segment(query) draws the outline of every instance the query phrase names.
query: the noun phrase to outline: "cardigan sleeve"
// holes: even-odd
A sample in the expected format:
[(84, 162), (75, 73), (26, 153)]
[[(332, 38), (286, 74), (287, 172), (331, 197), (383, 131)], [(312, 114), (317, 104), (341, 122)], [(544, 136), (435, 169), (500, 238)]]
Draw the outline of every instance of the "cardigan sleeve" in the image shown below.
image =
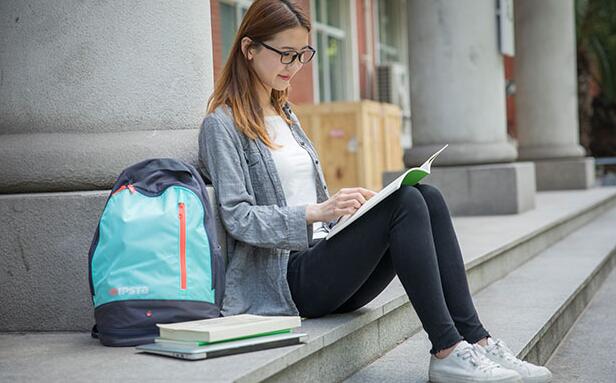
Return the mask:
[(221, 220), (228, 233), (237, 240), (259, 247), (299, 250), (307, 249), (312, 238), (312, 225), (307, 224), (306, 213), (306, 205), (291, 206), (263, 205), (257, 205), (254, 196), (250, 194), (247, 188), (242, 162), (243, 154), (241, 142), (231, 134), (230, 129), (235, 129), (234, 125), (222, 121), (211, 112), (203, 121), (199, 134), (199, 158), (211, 181), (214, 188)]

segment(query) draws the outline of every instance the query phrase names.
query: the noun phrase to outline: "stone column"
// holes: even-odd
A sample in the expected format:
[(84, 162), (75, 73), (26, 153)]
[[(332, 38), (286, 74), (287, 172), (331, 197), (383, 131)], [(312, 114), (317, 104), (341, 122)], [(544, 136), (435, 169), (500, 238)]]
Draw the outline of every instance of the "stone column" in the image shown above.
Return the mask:
[(120, 170), (136, 161), (150, 157), (169, 156), (192, 162), (196, 161), (197, 133), (213, 83), (209, 1), (162, 2), (130, 1), (85, 2), (74, 0), (39, 2), (28, 0), (5, 0), (0, 3), (0, 71), (0, 193), (87, 190), (109, 188)]
[(579, 144), (576, 59), (574, 4), (573, 0), (515, 0), (515, 33), (516, 51), (514, 77), (516, 84), (516, 119), (519, 143), (519, 158), (525, 160), (533, 160), (536, 166), (537, 188), (541, 190), (558, 189), (583, 189), (594, 185), (594, 158), (584, 156), (586, 151)]
[(0, 3), (0, 289), (0, 331), (88, 331), (94, 318), (88, 283), (88, 251), (111, 186), (122, 169), (146, 158), (172, 157), (196, 164), (198, 149), (198, 132), (205, 110), (205, 104), (213, 86), (210, 2), (206, 0), (172, 1), (96, 1), (60, 0), (54, 1), (4, 0)]
[(512, 163), (517, 157), (516, 147), (507, 137), (504, 68), (503, 59), (498, 49), (496, 14), (496, 2), (490, 0), (442, 1), (410, 0), (408, 4), (408, 25), (413, 147), (405, 151), (405, 164), (409, 167), (419, 165), (444, 144), (450, 145), (435, 161), (436, 168), (425, 182), (439, 185), (447, 197), (450, 207), (455, 214), (491, 214), (520, 212), (534, 207), (534, 176), (532, 163)]

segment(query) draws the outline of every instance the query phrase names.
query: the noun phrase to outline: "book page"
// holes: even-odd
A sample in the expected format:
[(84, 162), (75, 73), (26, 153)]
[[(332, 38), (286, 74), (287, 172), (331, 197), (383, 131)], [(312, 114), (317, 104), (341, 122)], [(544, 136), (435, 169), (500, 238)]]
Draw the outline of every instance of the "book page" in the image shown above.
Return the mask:
[(340, 220), (331, 230), (326, 237), (327, 240), (359, 218), (374, 206), (396, 191), (402, 184), (407, 185), (414, 185), (430, 173), (431, 162), (449, 145), (447, 144), (432, 155), (418, 168), (413, 168), (409, 169), (364, 203), (356, 212), (351, 215), (345, 215)]
[(398, 189), (404, 178), (412, 169), (410, 169), (404, 173), (395, 180), (389, 184), (384, 188), (365, 202), (354, 214), (348, 215), (343, 216), (340, 220), (334, 227), (342, 226), (345, 222), (352, 218), (354, 220), (358, 218), (371, 208), (373, 206), (377, 204)]
[(164, 328), (174, 330), (203, 331), (215, 331), (225, 329), (231, 329), (235, 327), (250, 326), (256, 326), (268, 323), (287, 323), (296, 321), (297, 317), (256, 316), (249, 314), (241, 314), (236, 316), (223, 317), (175, 323), (171, 324), (156, 324), (160, 328)]

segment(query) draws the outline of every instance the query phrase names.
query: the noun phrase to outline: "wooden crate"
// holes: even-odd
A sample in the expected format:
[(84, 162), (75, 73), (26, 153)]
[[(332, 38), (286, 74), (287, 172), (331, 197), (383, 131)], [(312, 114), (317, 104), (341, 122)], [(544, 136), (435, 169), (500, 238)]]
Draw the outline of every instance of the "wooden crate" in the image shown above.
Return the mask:
[(399, 106), (368, 100), (353, 102), (336, 102), (317, 104), (304, 104), (295, 106), (294, 110), (298, 117), (302, 127), (316, 147), (331, 195), (343, 187), (361, 186), (377, 191), (382, 188), (382, 172), (403, 170), (403, 152), (401, 144), (401, 112)]

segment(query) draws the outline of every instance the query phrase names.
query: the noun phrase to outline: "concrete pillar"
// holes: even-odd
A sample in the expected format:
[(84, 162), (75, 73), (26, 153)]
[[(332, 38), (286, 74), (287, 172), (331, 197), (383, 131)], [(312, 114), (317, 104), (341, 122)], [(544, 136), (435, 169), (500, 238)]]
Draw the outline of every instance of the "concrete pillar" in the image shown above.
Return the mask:
[(439, 157), (439, 165), (453, 165), (502, 162), (510, 162), (516, 159), (517, 154), (514, 145), (507, 140), (504, 70), (503, 59), (498, 50), (495, 2), (490, 0), (468, 1), (431, 1), (411, 0), (409, 4), (409, 54), (413, 127), (413, 148), (406, 153), (406, 160), (412, 162), (422, 161), (445, 143), (450, 145)]
[(575, 30), (574, 0), (515, 0), (515, 35), (516, 51), (514, 75), (516, 86), (516, 120), (519, 144), (519, 158), (523, 160), (533, 160), (536, 166), (537, 188), (541, 190), (589, 188), (594, 182), (594, 159), (584, 157), (585, 151), (579, 142)]
[(208, 0), (166, 1), (125, 1), (85, 2), (77, 0), (60, 0), (49, 2), (26, 0), (2, 0), (0, 4), (0, 289), (0, 331), (88, 330), (93, 320), (88, 281), (88, 251), (110, 188), (121, 170), (134, 163), (151, 157), (172, 157), (196, 164), (198, 149), (198, 133), (205, 110), (205, 103), (213, 88), (210, 5)]
[(194, 0), (181, 2), (149, 1), (127, 2), (123, 1), (87, 2), (68, 0), (45, 2), (26, 0), (5, 0), (0, 3), (0, 72), (0, 193), (58, 191), (102, 189), (110, 186), (120, 170), (134, 162), (148, 157), (169, 156), (192, 162), (196, 161), (197, 133), (213, 83), (209, 1)]
[[(534, 175), (532, 165), (512, 162), (517, 158), (516, 148), (507, 135), (505, 86), (503, 58), (498, 49), (497, 33), (496, 2), (490, 0), (440, 1), (410, 0), (408, 4), (409, 56), (410, 69), (413, 147), (405, 151), (405, 165), (411, 167), (421, 163), (447, 142), (448, 147), (435, 161), (437, 168), (425, 182), (440, 185), (447, 197), (454, 214), (488, 214), (520, 212), (534, 207), (534, 183), (527, 180)], [(503, 184), (508, 185), (503, 195)]]

